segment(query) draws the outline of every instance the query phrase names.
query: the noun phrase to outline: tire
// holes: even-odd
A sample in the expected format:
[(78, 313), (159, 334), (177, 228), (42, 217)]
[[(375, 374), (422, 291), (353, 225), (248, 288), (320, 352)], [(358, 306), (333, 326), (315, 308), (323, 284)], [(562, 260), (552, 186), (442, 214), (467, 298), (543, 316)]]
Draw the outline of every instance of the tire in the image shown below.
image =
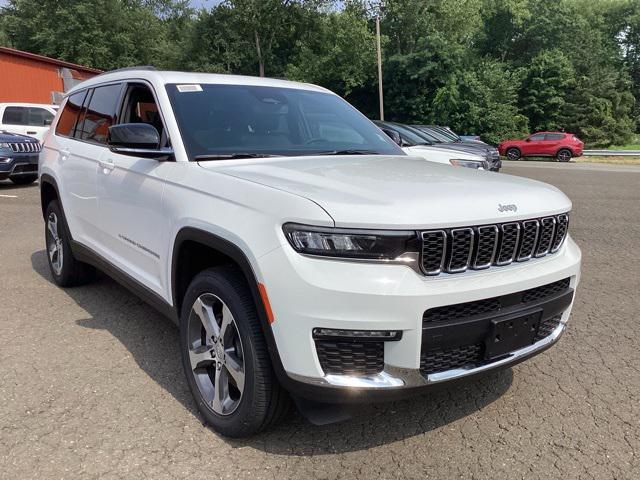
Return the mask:
[(36, 181), (38, 177), (37, 175), (22, 175), (20, 176), (10, 177), (10, 179), (14, 184), (19, 185), (25, 185), (30, 184)]
[(287, 393), (279, 384), (274, 374), (254, 300), (243, 276), (234, 267), (218, 267), (205, 270), (193, 279), (184, 297), (180, 321), (180, 347), (183, 365), (189, 387), (198, 407), (206, 422), (217, 432), (228, 437), (240, 438), (250, 436), (279, 422), (291, 408), (291, 402)]
[(95, 270), (91, 266), (77, 260), (73, 256), (70, 245), (70, 238), (69, 231), (57, 200), (53, 200), (47, 206), (45, 216), (45, 237), (47, 257), (49, 266), (54, 282), (61, 287), (73, 287), (87, 283), (92, 280), (95, 274)]
[(519, 160), (521, 157), (521, 152), (518, 148), (512, 147), (508, 149), (507, 148), (506, 155), (509, 160)]
[(557, 152), (556, 157), (557, 161), (562, 162), (569, 162), (573, 156), (571, 151), (568, 149), (562, 149)]

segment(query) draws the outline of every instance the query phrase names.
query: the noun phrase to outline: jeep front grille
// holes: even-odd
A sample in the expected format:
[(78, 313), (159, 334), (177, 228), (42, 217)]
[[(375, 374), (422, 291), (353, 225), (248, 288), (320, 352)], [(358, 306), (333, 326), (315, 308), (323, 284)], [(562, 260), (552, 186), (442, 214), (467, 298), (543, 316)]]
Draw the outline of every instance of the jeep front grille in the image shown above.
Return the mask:
[(427, 275), (437, 275), (441, 273), (459, 273), (470, 269), (477, 270), (510, 264), (515, 261), (522, 262), (554, 253), (559, 250), (567, 235), (569, 218), (567, 213), (554, 216), (506, 223), (459, 228), (432, 230), (421, 232), (422, 241), (421, 264), (423, 273)]
[(34, 142), (32, 141), (30, 142), (9, 143), (11, 150), (16, 153), (37, 153), (41, 151), (41, 146), (39, 142)]

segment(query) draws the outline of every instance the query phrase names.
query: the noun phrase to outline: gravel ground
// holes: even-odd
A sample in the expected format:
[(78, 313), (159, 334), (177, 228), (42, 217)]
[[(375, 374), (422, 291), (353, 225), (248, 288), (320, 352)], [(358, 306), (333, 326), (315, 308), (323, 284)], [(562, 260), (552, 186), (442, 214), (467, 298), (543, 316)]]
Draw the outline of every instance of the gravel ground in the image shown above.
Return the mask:
[(563, 165), (528, 162), (508, 165), (504, 171), (550, 182), (565, 191), (574, 201), (571, 232), (583, 250), (583, 276), (568, 331), (557, 346), (525, 363), (471, 382), (407, 401), (362, 407), (352, 421), (323, 427), (312, 426), (296, 413), (274, 430), (245, 441), (224, 440), (201, 423), (181, 371), (177, 331), (174, 325), (106, 277), (87, 287), (62, 290), (52, 284), (46, 262), (37, 187), (18, 188), (0, 181), (0, 256), (3, 304), (0, 313), (0, 479), (56, 478), (169, 478), (338, 479), (406, 478), (435, 479), (640, 479), (640, 289), (640, 168)]

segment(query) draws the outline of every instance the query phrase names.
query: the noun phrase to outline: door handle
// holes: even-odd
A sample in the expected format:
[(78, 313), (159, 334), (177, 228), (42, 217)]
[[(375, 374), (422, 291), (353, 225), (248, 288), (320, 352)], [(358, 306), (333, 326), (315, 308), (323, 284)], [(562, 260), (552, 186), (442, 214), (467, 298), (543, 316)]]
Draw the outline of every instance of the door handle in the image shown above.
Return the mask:
[(60, 153), (60, 159), (62, 162), (66, 161), (69, 157), (70, 151), (68, 150), (61, 150)]
[(115, 164), (113, 161), (103, 160), (99, 160), (99, 162), (98, 162), (100, 167), (105, 170), (105, 173), (107, 173), (115, 168)]

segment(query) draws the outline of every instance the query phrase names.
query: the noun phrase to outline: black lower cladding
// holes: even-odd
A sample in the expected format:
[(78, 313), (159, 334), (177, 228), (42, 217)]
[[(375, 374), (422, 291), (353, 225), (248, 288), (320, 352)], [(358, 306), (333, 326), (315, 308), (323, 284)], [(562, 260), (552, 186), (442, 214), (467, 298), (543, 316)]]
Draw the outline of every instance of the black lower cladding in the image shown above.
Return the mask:
[(516, 322), (528, 322), (533, 329), (524, 342), (520, 339), (517, 349), (536, 342), (550, 335), (559, 325), (562, 313), (570, 306), (573, 296), (573, 291), (570, 287), (570, 278), (523, 291), (491, 298), (430, 309), (424, 312), (420, 370), (423, 376), (458, 368), (471, 368), (488, 364), (501, 358), (487, 348), (488, 341), (496, 341), (496, 327), (513, 318)]
[(380, 341), (344, 341), (324, 340), (317, 339), (315, 343), (317, 353), (320, 364), (325, 374), (348, 375), (372, 375), (381, 372), (384, 367), (384, 342)]

